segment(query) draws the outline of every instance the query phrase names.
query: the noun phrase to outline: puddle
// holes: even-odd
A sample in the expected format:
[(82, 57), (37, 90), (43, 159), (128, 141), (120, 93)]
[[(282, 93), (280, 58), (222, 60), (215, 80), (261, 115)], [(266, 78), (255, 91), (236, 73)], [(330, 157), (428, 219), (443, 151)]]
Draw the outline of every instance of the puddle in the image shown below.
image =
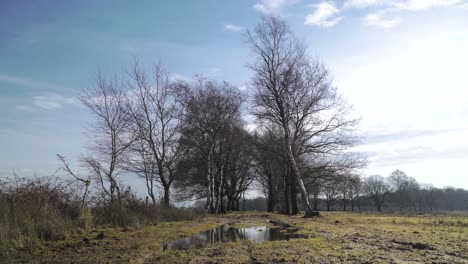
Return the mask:
[(256, 243), (260, 243), (265, 241), (284, 240), (288, 240), (292, 238), (308, 238), (308, 236), (297, 234), (278, 227), (272, 228), (261, 226), (245, 228), (237, 228), (229, 227), (229, 225), (223, 225), (216, 228), (202, 232), (193, 236), (177, 240), (171, 243), (166, 243), (162, 244), (161, 251), (176, 249), (186, 249), (190, 247), (202, 247), (210, 244), (228, 242), (232, 242), (244, 240), (251, 240)]

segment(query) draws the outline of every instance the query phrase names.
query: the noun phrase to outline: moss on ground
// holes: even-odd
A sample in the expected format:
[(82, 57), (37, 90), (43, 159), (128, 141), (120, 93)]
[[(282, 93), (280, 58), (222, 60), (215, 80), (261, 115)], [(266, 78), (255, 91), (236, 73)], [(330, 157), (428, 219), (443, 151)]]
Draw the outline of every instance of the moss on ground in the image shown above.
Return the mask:
[[(355, 213), (323, 213), (321, 218), (305, 218), (294, 216), (248, 212), (240, 214), (228, 214), (220, 216), (209, 216), (196, 221), (184, 222), (169, 222), (156, 225), (130, 229), (114, 228), (101, 228), (88, 233), (82, 232), (71, 236), (62, 241), (37, 243), (32, 247), (24, 246), (2, 251), (0, 258), (3, 262), (50, 263), (468, 263), (468, 217), (463, 215), (402, 215)], [(273, 219), (288, 223), (290, 228), (308, 237), (286, 241), (271, 241), (257, 244), (250, 241), (243, 241), (209, 245), (203, 248), (191, 248), (187, 250), (170, 250), (161, 252), (161, 243), (192, 235), (225, 223), (236, 218), (235, 227), (262, 226), (271, 226), (268, 220)], [(102, 239), (95, 239), (101, 232), (105, 235)]]

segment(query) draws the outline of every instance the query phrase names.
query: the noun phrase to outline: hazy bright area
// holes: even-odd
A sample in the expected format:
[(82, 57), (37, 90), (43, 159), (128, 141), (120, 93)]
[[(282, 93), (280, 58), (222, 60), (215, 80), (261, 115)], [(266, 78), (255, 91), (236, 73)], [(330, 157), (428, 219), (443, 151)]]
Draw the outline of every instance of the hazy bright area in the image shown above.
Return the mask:
[(8, 1), (0, 1), (0, 263), (468, 263), (468, 168), (466, 164), (468, 149), (468, 0), (356, 0), (122, 1)]

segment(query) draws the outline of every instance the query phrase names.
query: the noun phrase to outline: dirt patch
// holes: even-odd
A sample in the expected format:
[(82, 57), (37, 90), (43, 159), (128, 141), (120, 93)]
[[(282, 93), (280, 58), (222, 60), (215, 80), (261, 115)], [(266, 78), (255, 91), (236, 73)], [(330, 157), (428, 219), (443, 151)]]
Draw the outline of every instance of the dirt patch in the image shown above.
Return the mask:
[(412, 242), (398, 241), (394, 239), (389, 242), (395, 243), (400, 245), (409, 246), (414, 249), (423, 250), (434, 250), (434, 249), (431, 245), (424, 243), (416, 242)]
[(279, 226), (283, 228), (287, 228), (291, 227), (291, 224), (287, 222), (279, 220), (274, 218), (271, 218), (267, 221), (270, 221), (268, 222), (274, 225)]

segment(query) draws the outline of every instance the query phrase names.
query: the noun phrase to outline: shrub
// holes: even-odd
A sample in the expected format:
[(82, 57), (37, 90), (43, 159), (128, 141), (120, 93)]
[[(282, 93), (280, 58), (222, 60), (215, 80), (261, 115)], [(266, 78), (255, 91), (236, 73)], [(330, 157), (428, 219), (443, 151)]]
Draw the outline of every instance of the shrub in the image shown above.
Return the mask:
[(202, 215), (191, 209), (176, 208), (174, 207), (166, 208), (159, 204), (155, 205), (149, 203), (140, 198), (128, 187), (122, 194), (122, 200), (121, 205), (111, 203), (102, 198), (93, 197), (94, 203), (92, 210), (95, 222), (98, 225), (105, 225), (126, 227), (133, 226), (138, 226), (157, 223), (157, 222), (170, 221), (176, 221), (193, 220)]
[(89, 231), (93, 228), (100, 225), (126, 227), (152, 224), (163, 221), (171, 221), (192, 220), (202, 215), (190, 209), (169, 208), (150, 204), (140, 198), (128, 188), (123, 190), (120, 204), (116, 202), (111, 203), (104, 194), (98, 191), (94, 193), (86, 207), (81, 208), (81, 196), (77, 192), (81, 189), (74, 186), (74, 182), (66, 181), (62, 179), (47, 177), (28, 179), (15, 177), (11, 180), (0, 181), (0, 252), (12, 249), (31, 250), (40, 241), (62, 240), (79, 231)]
[(67, 190), (70, 185), (63, 181), (52, 178), (42, 178), (26, 179), (14, 178), (16, 179), (0, 182), (0, 210), (2, 213), (0, 220), (0, 243), (3, 245), (22, 245), (34, 243), (37, 240), (58, 240), (67, 237), (79, 227), (80, 209), (79, 204)]

